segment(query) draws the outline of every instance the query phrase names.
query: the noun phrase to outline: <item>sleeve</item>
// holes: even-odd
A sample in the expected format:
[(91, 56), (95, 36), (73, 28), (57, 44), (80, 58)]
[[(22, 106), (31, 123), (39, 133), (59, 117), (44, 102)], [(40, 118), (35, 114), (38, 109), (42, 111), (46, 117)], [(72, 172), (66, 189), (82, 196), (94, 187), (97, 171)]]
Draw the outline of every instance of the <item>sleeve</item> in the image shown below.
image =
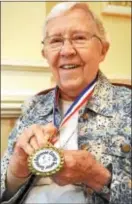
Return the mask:
[(106, 167), (111, 174), (111, 178), (107, 185), (105, 185), (103, 189), (98, 193), (97, 194), (102, 198), (108, 202), (110, 199), (110, 190), (112, 179), (112, 164), (111, 163)]
[[(111, 129), (107, 134), (109, 139), (108, 139), (104, 156), (106, 161), (110, 159), (112, 166), (112, 178), (109, 187), (109, 192), (105, 189), (103, 190), (106, 190), (102, 195), (107, 197), (109, 201), (109, 204), (128, 204), (132, 203), (132, 136), (131, 132), (132, 128), (131, 123), (131, 92), (128, 90), (126, 90), (122, 92), (122, 100), (120, 97), (116, 98), (116, 103), (115, 116), (113, 117), (114, 121), (113, 125), (115, 125), (116, 129), (116, 130), (115, 134), (111, 134), (112, 127), (111, 125)], [(118, 94), (121, 94), (120, 90), (118, 90)], [(122, 101), (123, 98), (123, 103)]]
[(124, 157), (120, 158), (121, 157), (115, 157), (117, 158), (113, 158), (113, 164), (111, 164), (111, 168), (110, 170), (108, 166), (108, 169), (111, 173), (112, 176), (110, 181), (108, 185), (104, 186), (104, 187), (101, 191), (97, 193), (97, 192), (95, 193), (98, 198), (102, 198), (106, 203), (113, 204), (131, 204), (132, 202), (132, 187), (131, 168), (132, 162), (131, 158)]
[[(115, 147), (113, 144), (113, 149), (111, 146), (111, 149), (109, 153), (109, 157), (110, 156), (112, 161), (111, 166), (111, 170), (109, 169), (111, 172), (111, 176), (112, 174), (111, 180), (108, 186), (105, 186), (102, 190), (99, 195), (109, 202), (109, 204), (130, 204), (132, 201), (132, 179), (131, 175), (132, 171), (131, 166), (132, 168), (132, 161), (131, 146), (130, 141), (127, 141), (127, 144), (126, 142), (121, 145), (115, 142)], [(106, 155), (105, 155), (106, 157), (108, 156)], [(118, 136), (116, 139), (117, 140)]]
[(110, 204), (117, 203), (126, 204), (131, 204), (132, 200), (132, 186), (131, 169), (131, 165), (132, 163), (131, 158), (116, 158), (115, 167), (113, 169), (112, 179), (110, 187)]
[(32, 104), (30, 99), (30, 103), (28, 103), (28, 106), (26, 101), (26, 106), (22, 106), (26, 109), (23, 109), (23, 113), (17, 121), (15, 126), (9, 136), (8, 141), (8, 147), (2, 159), (1, 164), (1, 202), (2, 204), (7, 203), (15, 203), (15, 202), (22, 194), (27, 187), (27, 186), (30, 187), (29, 185), (29, 181), (31, 184), (31, 180), (26, 181), (24, 185), (22, 185), (20, 189), (17, 191), (15, 195), (8, 200), (6, 200), (5, 195), (7, 193), (6, 180), (7, 169), (8, 167), (9, 161), (11, 157), (13, 152), (13, 148), (15, 143), (17, 139), (24, 129), (26, 127), (30, 125), (31, 125), (28, 119), (28, 114), (29, 116), (30, 111), (33, 107), (33, 102)]

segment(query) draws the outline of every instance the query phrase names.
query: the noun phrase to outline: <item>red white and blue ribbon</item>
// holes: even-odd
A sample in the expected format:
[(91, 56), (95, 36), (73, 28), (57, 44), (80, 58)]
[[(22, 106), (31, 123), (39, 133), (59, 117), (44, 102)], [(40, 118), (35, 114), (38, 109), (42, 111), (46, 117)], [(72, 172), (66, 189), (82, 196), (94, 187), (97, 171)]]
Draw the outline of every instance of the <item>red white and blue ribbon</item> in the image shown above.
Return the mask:
[[(96, 84), (97, 77), (84, 89), (76, 99), (71, 105), (65, 114), (63, 118), (59, 127), (59, 130), (73, 115), (73, 113), (74, 115), (86, 101), (88, 101), (92, 94), (94, 90), (94, 88)], [(56, 105), (58, 101), (59, 95), (59, 90), (57, 87), (56, 92), (56, 98), (54, 103), (53, 118), (53, 122), (56, 127), (57, 127), (57, 124), (55, 118), (55, 111)]]

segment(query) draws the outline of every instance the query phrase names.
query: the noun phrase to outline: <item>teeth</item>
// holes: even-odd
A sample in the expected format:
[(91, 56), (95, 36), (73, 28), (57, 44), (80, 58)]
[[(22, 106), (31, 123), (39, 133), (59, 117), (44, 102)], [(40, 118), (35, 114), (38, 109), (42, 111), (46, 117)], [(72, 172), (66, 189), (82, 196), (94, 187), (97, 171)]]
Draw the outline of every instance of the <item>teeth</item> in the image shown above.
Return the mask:
[(68, 69), (73, 69), (78, 67), (80, 65), (76, 65), (70, 64), (72, 65), (67, 65), (61, 66), (61, 68)]

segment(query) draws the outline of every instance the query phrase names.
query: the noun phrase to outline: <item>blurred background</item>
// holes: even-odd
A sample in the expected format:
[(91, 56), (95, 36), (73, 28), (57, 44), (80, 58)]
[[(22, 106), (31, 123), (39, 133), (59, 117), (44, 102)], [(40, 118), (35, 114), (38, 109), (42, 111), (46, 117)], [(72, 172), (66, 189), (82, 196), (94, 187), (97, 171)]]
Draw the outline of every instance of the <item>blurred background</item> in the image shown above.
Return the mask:
[[(41, 53), (42, 44), (41, 46), (43, 24), (45, 17), (49, 12), (53, 6), (60, 2), (10, 2), (12, 1), (6, 2), (2, 1), (1, 4), (1, 90), (1, 138), (2, 136), (1, 151), (2, 155), (7, 143), (7, 136), (21, 112), (20, 107), (24, 100), (42, 90), (49, 88), (54, 85), (54, 81), (46, 60), (42, 58)], [(102, 2), (88, 2), (90, 7), (100, 18), (103, 22), (109, 36), (111, 43), (110, 49), (105, 60), (101, 65), (101, 69), (108, 78), (112, 81), (126, 83), (130, 84), (131, 78), (131, 22), (130, 13), (131, 1), (109, 2)]]

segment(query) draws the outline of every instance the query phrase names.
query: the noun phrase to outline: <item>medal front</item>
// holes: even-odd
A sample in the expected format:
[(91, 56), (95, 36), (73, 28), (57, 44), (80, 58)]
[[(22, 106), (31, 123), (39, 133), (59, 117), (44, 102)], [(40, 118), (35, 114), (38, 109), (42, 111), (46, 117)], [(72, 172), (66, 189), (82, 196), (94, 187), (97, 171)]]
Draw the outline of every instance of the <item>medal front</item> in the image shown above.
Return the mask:
[(61, 151), (54, 147), (55, 146), (50, 146), (46, 145), (42, 150), (42, 148), (38, 150), (32, 155), (29, 157), (28, 161), (28, 165), (30, 170), (33, 174), (45, 176), (49, 176), (54, 174), (60, 170), (63, 166), (64, 160)]

